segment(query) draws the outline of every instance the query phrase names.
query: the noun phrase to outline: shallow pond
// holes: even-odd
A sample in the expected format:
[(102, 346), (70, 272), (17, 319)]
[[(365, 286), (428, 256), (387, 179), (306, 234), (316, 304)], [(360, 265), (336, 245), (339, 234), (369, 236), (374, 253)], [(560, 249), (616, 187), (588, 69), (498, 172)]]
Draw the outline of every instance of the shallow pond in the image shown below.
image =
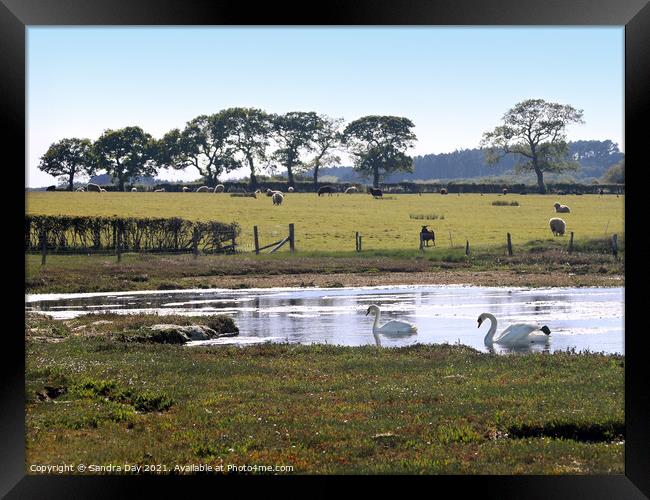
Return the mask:
[[(394, 287), (248, 289), (244, 290), (207, 289), (83, 294), (51, 294), (26, 296), (26, 310), (42, 312), (59, 319), (95, 312), (177, 314), (188, 315), (223, 314), (232, 315), (240, 329), (240, 336), (190, 344), (242, 344), (263, 342), (320, 343), (347, 345), (380, 344), (387, 347), (409, 345), (417, 343), (461, 343), (485, 351), (489, 350), (482, 341), (489, 328), (488, 320), (477, 330), (477, 318), (481, 312), (492, 312), (499, 321), (497, 333), (511, 323), (532, 322), (548, 326), (552, 332), (549, 345), (533, 345), (523, 350), (564, 350), (568, 348), (610, 353), (624, 353), (624, 288), (534, 288), (454, 286), (400, 286)], [(372, 334), (373, 317), (365, 315), (369, 304), (377, 304), (382, 309), (381, 324), (394, 318), (417, 324), (417, 334), (397, 337)], [(495, 346), (495, 352), (506, 352), (514, 349)]]

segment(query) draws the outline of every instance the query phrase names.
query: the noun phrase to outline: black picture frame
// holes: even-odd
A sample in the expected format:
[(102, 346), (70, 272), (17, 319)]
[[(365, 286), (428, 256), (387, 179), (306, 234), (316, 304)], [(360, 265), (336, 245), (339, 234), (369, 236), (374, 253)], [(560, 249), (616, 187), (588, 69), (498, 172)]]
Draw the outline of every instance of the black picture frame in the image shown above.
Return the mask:
[[(642, 225), (647, 213), (643, 191), (648, 186), (642, 153), (643, 118), (650, 115), (650, 5), (644, 0), (444, 0), (413, 0), (402, 2), (385, 0), (335, 1), (297, 4), (271, 2), (256, 4), (226, 0), (216, 2), (177, 0), (0, 0), (0, 119), (4, 129), (5, 157), (10, 156), (13, 165), (25, 164), (25, 111), (26, 27), (41, 25), (453, 25), (614, 25), (625, 26), (625, 151), (628, 175), (626, 190), (626, 225), (633, 225), (626, 235), (626, 289), (625, 320), (626, 384), (625, 415), (626, 421), (625, 474), (606, 476), (432, 476), (428, 478), (396, 477), (402, 489), (423, 480), (435, 481), (433, 493), (450, 486), (455, 496), (473, 490), (487, 498), (650, 498), (650, 392), (647, 388), (648, 364), (645, 358), (643, 320), (645, 316), (635, 302), (636, 291), (642, 292), (644, 283), (644, 246)], [(4, 312), (10, 321), (4, 329), (1, 386), (0, 494), (10, 498), (107, 497), (138, 494), (133, 488), (142, 484), (162, 486), (168, 494), (188, 494), (188, 484), (196, 482), (235, 486), (240, 494), (245, 486), (259, 484), (258, 478), (191, 477), (180, 480), (169, 477), (123, 477), (29, 476), (25, 474), (24, 407), (24, 339), (18, 332), (24, 328), (24, 296), (17, 291), (25, 282), (19, 265), (8, 265), (6, 270), (14, 269)], [(19, 225), (24, 217), (19, 200), (3, 196), (5, 213), (16, 214), (4, 220), (10, 234), (17, 237), (4, 262), (24, 262)], [(7, 188), (24, 182), (24, 173), (7, 171)], [(271, 478), (283, 488), (290, 487), (287, 477)], [(364, 482), (382, 486), (386, 479), (378, 477)], [(330, 487), (332, 493), (339, 489), (326, 480), (323, 491)]]

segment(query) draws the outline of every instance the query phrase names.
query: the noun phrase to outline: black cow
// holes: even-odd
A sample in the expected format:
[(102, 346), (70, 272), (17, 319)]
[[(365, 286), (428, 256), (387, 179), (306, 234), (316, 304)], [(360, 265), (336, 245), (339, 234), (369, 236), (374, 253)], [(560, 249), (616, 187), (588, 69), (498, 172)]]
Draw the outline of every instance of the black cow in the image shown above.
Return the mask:
[(423, 242), (426, 242), (426, 246), (429, 246), (427, 242), (432, 241), (435, 247), (435, 235), (434, 231), (429, 229), (428, 226), (422, 226), (421, 233), (421, 238)]
[(381, 189), (377, 189), (370, 187), (368, 189), (368, 193), (372, 195), (375, 198), (382, 198), (383, 196), (382, 190)]
[(56, 191), (56, 187), (55, 185), (51, 185), (46, 188), (46, 191)]
[(323, 186), (318, 189), (317, 193), (319, 197), (322, 195), (326, 193), (330, 196), (335, 192), (335, 189), (333, 187), (329, 186)]

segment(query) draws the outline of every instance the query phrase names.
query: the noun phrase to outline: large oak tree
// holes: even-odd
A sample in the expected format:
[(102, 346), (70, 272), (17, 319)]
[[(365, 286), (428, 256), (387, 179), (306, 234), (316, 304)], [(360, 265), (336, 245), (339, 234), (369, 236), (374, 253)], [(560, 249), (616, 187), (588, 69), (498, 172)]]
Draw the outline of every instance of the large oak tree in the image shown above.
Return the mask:
[(585, 123), (582, 119), (583, 111), (570, 106), (546, 101), (542, 99), (530, 99), (518, 103), (503, 115), (503, 123), (492, 131), (484, 133), (480, 146), (486, 149), (486, 159), (488, 163), (495, 164), (506, 155), (512, 154), (517, 156), (519, 160), (516, 166), (517, 171), (531, 171), (536, 173), (539, 193), (545, 194), (544, 172), (559, 172), (578, 169), (580, 164), (569, 159), (565, 131), (567, 125), (574, 123)]
[(174, 129), (167, 133), (158, 144), (158, 161), (161, 165), (178, 170), (183, 170), (188, 167), (195, 167), (207, 184), (213, 186), (217, 184), (221, 174), (231, 171), (239, 166), (234, 157), (235, 150), (230, 141), (232, 133), (230, 123), (223, 111), (212, 115), (201, 115), (188, 122), (183, 130)]
[(38, 168), (42, 171), (54, 176), (65, 178), (68, 184), (68, 190), (72, 191), (75, 177), (79, 174), (83, 174), (92, 175), (95, 167), (92, 155), (92, 144), (89, 139), (65, 138), (58, 142), (52, 144), (41, 158)]
[(257, 188), (256, 173), (259, 167), (259, 163), (267, 159), (267, 149), (271, 132), (271, 116), (262, 110), (255, 108), (245, 108), (237, 107), (227, 109), (223, 111), (226, 120), (231, 134), (229, 141), (234, 151), (239, 154), (238, 166), (247, 167), (250, 173), (250, 186), (252, 190)]
[(343, 141), (354, 158), (354, 169), (364, 175), (373, 177), (373, 186), (378, 189), (381, 177), (398, 171), (407, 172), (413, 172), (413, 159), (405, 153), (412, 147), (416, 137), (412, 130), (414, 126), (413, 122), (407, 118), (392, 116), (378, 116), (374, 115), (360, 118), (348, 124), (343, 133)]
[(156, 175), (157, 167), (155, 160), (156, 152), (155, 142), (150, 134), (146, 133), (140, 127), (133, 126), (115, 130), (107, 129), (93, 145), (93, 151), (99, 168), (103, 169), (117, 181), (119, 191), (124, 191), (125, 183), (135, 178), (148, 175)]
[(295, 111), (280, 115), (274, 115), (272, 118), (272, 124), (274, 137), (279, 146), (272, 156), (287, 168), (288, 183), (289, 187), (294, 185), (294, 169), (302, 164), (301, 157), (301, 153), (313, 150), (313, 142), (317, 130), (320, 125), (320, 121), (318, 115), (314, 112), (301, 112)]
[(318, 177), (320, 167), (334, 164), (340, 162), (340, 157), (335, 152), (340, 145), (342, 140), (342, 135), (341, 130), (343, 119), (339, 118), (331, 118), (325, 115), (318, 115), (318, 125), (313, 140), (312, 150), (315, 156), (305, 164), (307, 168), (313, 168), (314, 186), (316, 190), (318, 186)]

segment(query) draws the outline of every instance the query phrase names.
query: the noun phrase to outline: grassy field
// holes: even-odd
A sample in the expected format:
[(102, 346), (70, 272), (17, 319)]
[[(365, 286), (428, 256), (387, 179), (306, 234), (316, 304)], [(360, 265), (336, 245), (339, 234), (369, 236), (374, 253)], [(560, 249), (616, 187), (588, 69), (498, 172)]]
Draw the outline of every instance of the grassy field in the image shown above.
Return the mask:
[[(469, 194), (444, 196), (437, 194), (411, 195), (407, 194), (388, 195), (382, 200), (376, 200), (366, 194), (324, 196), (319, 198), (316, 194), (287, 193), (282, 206), (273, 206), (271, 199), (263, 195), (256, 198), (232, 197), (226, 194), (184, 193), (102, 193), (28, 192), (25, 210), (30, 214), (153, 217), (179, 217), (191, 220), (214, 220), (239, 223), (242, 230), (240, 244), (249, 248), (253, 242), (253, 226), (258, 225), (261, 246), (287, 236), (289, 223), (296, 224), (296, 247), (298, 251), (325, 252), (355, 251), (355, 231), (361, 232), (364, 250), (397, 250), (418, 249), (420, 227), (426, 224), (435, 231), (438, 247), (448, 250), (451, 245), (464, 248), (467, 239), (472, 247), (504, 245), (509, 231), (515, 244), (552, 238), (547, 219), (556, 216), (553, 206), (555, 201), (569, 205), (572, 211), (568, 214), (559, 214), (567, 223), (567, 231), (574, 231), (577, 241), (624, 233), (624, 197), (589, 195), (582, 196)], [(495, 201), (517, 201), (519, 206), (494, 206)]]
[(177, 464), (291, 466), (280, 473), (584, 474), (622, 473), (624, 469), (624, 357), (565, 352), (550, 354), (502, 355), (483, 354), (464, 346), (438, 345), (397, 348), (276, 345), (206, 348), (126, 342), (119, 334), (156, 320), (143, 316), (90, 315), (63, 322), (35, 316), (26, 323), (26, 448), (27, 464), (165, 465), (168, 474)]

